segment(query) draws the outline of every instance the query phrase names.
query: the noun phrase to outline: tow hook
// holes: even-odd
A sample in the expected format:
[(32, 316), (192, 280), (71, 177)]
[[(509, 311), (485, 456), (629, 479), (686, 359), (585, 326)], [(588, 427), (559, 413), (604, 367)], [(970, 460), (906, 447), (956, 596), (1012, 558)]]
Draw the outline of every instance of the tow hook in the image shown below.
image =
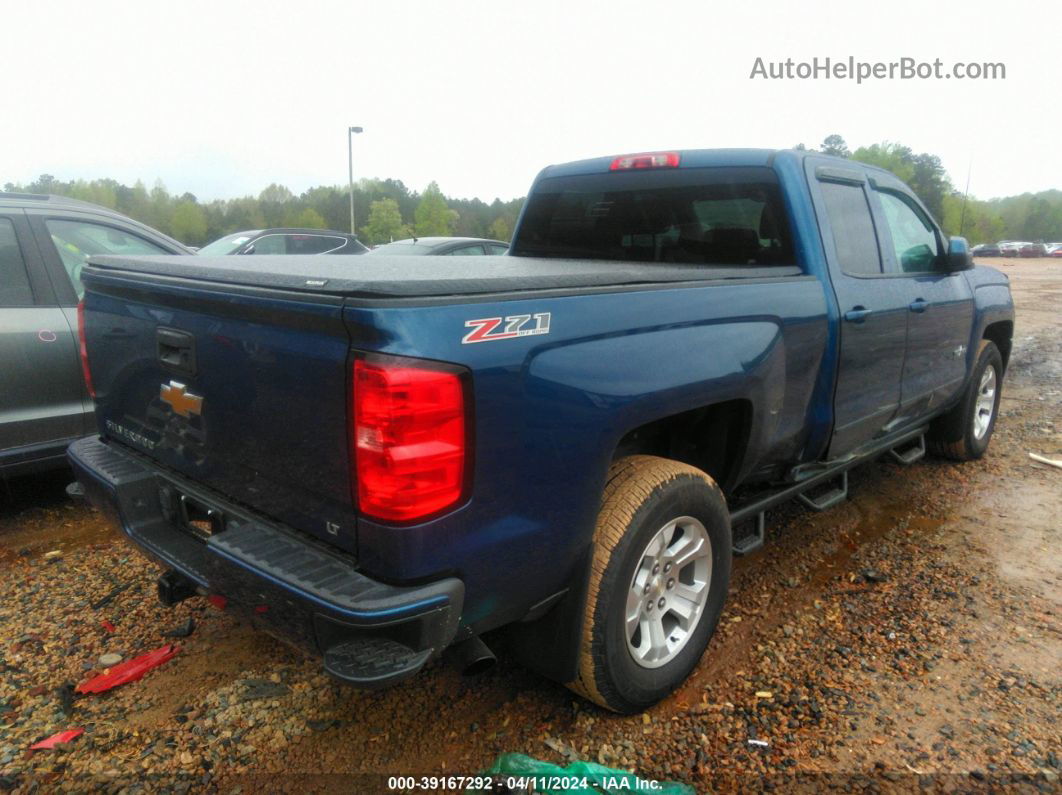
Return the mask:
[(159, 576), (157, 583), (158, 596), (161, 603), (171, 607), (188, 598), (197, 594), (196, 587), (187, 577), (172, 569)]

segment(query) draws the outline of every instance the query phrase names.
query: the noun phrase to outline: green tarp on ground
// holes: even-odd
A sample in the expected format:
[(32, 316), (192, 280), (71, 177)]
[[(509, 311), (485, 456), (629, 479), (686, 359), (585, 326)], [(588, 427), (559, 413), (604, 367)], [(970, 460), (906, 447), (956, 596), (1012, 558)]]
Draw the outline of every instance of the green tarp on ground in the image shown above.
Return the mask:
[[(655, 795), (695, 795), (694, 790), (686, 784), (670, 782), (657, 782), (641, 778), (632, 773), (588, 762), (579, 761), (563, 767), (516, 753), (507, 753), (500, 756), (483, 774), (504, 782), (509, 781), (513, 785), (510, 791), (540, 795), (571, 795), (582, 793), (590, 795), (630, 793), (651, 793)], [(468, 790), (468, 793), (478, 793), (478, 790)]]

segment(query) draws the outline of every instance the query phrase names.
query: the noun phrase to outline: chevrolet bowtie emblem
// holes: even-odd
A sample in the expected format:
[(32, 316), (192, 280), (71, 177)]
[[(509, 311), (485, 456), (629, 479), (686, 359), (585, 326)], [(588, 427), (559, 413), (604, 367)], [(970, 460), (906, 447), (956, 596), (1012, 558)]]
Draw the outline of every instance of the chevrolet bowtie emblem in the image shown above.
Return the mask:
[(176, 414), (188, 418), (201, 413), (203, 398), (188, 392), (184, 384), (172, 380), (169, 384), (162, 384), (160, 395), (162, 401), (170, 405)]

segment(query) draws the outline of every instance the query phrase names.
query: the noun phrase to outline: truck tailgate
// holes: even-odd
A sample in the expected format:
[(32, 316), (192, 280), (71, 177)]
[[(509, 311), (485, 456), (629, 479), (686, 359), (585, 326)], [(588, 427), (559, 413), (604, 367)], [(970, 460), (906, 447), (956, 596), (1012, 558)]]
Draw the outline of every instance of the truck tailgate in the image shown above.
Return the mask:
[(84, 272), (86, 341), (101, 435), (140, 453), (168, 470), (205, 485), (268, 516), (356, 554), (356, 527), (351, 495), (347, 423), (349, 341), (338, 297), (252, 289), (105, 270), (89, 266)]

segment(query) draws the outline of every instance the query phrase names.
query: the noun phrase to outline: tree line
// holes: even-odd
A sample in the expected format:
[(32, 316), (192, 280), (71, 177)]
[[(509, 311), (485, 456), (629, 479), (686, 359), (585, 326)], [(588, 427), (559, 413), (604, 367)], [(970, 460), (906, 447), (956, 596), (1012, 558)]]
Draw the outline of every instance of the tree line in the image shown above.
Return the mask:
[[(236, 231), (280, 227), (295, 227), (348, 230), (350, 226), (350, 188), (343, 186), (317, 186), (297, 195), (283, 185), (271, 184), (257, 195), (200, 202), (194, 194), (172, 195), (160, 181), (149, 190), (140, 180), (130, 187), (111, 179), (62, 181), (47, 173), (29, 184), (5, 183), (4, 191), (61, 195), (94, 203), (123, 213), (191, 246), (200, 246)], [(434, 181), (421, 193), (412, 191), (398, 179), (361, 179), (354, 187), (355, 222), (359, 239), (372, 245), (415, 236), (465, 236), (509, 240), (524, 199), (486, 203), (479, 199), (461, 199), (444, 196)]]
[[(283, 185), (271, 184), (257, 195), (200, 202), (194, 194), (172, 195), (160, 181), (149, 190), (140, 180), (130, 187), (111, 179), (62, 181), (47, 173), (27, 185), (5, 183), (4, 191), (58, 194), (95, 203), (118, 211), (195, 247), (236, 231), (277, 227), (349, 229), (349, 189), (345, 186), (317, 186), (297, 195)], [(876, 143), (850, 151), (842, 136), (829, 135), (816, 151), (885, 167), (913, 188), (948, 234), (963, 235), (975, 243), (1003, 240), (1062, 241), (1062, 190), (1051, 190), (988, 200), (967, 197), (954, 185), (937, 155), (914, 152), (910, 147), (890, 142)], [(509, 240), (525, 198), (487, 203), (477, 198), (463, 199), (445, 196), (434, 181), (419, 193), (395, 179), (361, 179), (353, 188), (358, 239), (371, 245), (416, 236), (463, 236)], [(809, 147), (799, 144), (794, 148), (807, 151)]]

